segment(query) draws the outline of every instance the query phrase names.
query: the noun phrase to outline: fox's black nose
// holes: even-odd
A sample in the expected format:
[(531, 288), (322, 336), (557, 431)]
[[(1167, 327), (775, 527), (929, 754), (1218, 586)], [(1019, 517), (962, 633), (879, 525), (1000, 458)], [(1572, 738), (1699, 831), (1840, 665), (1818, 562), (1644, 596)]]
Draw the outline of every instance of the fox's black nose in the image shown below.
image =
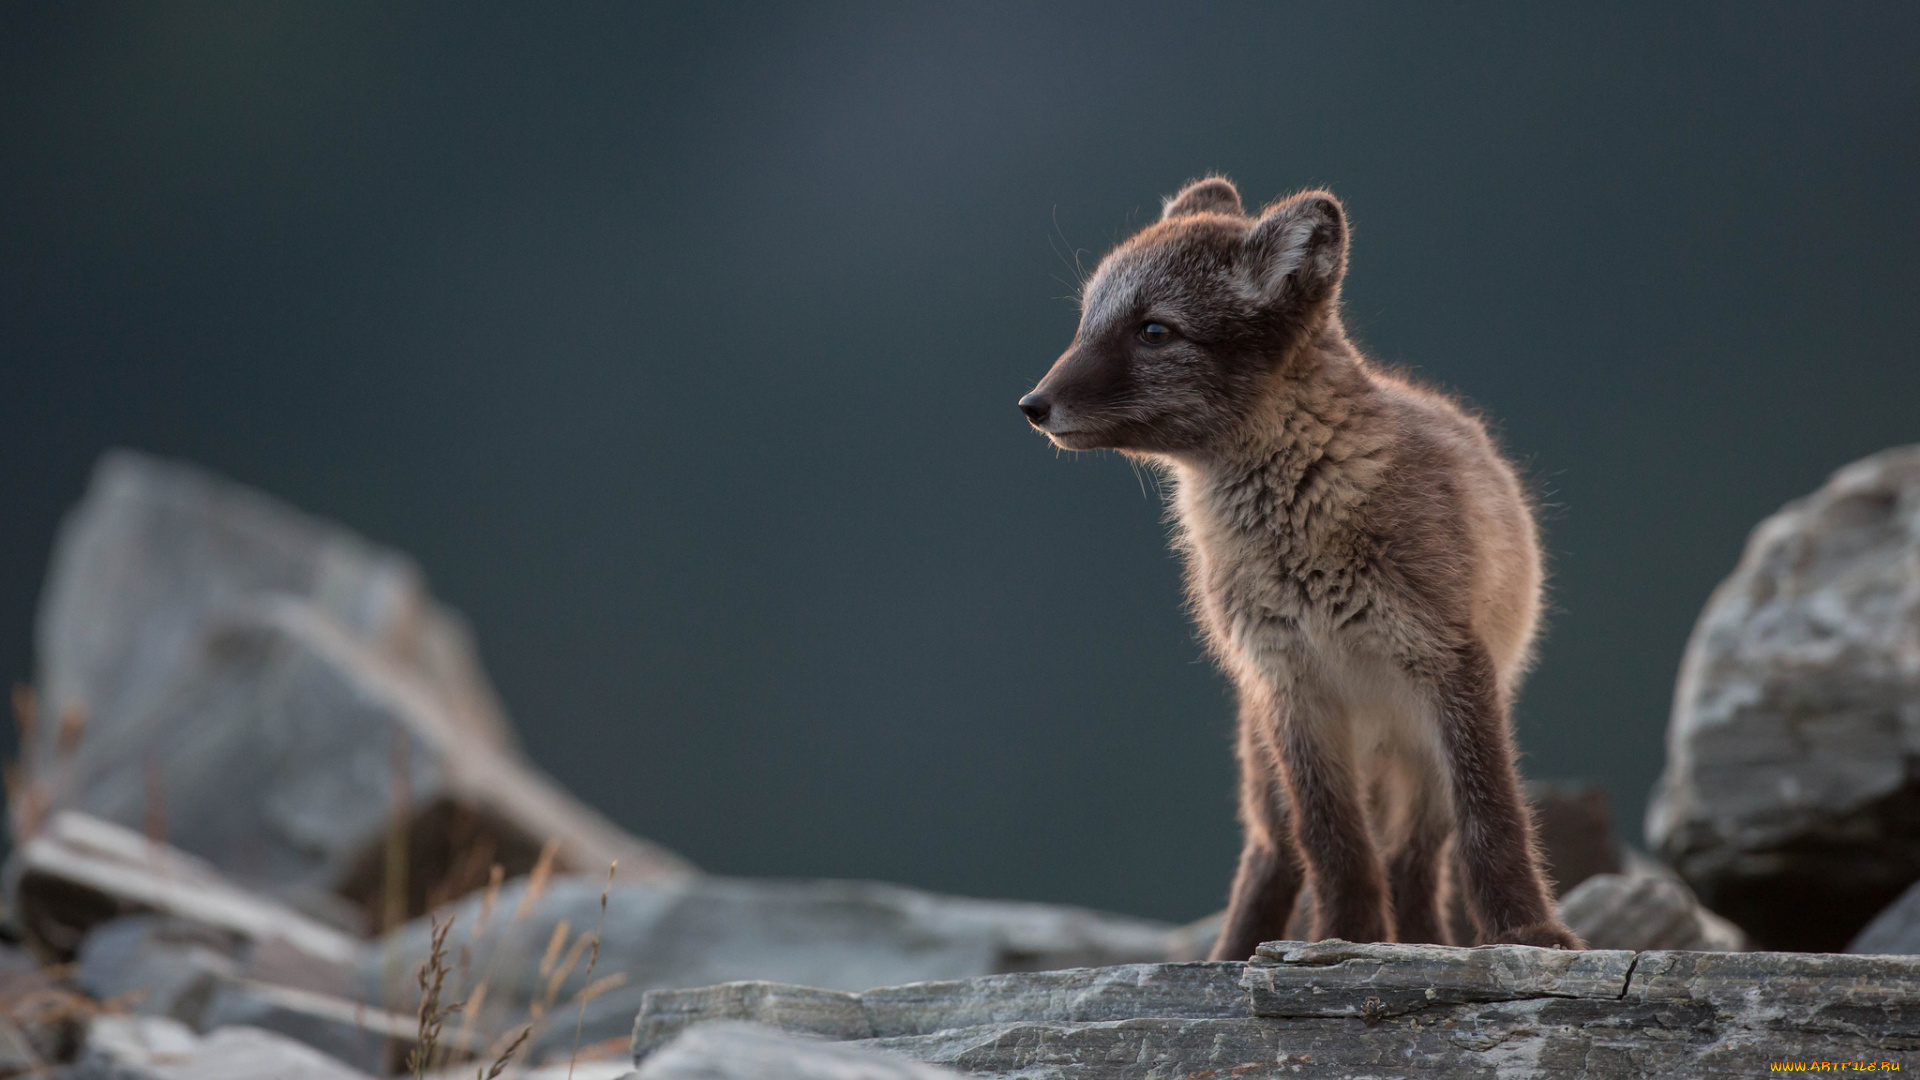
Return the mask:
[(1050, 413), (1051, 405), (1045, 396), (1039, 393), (1030, 393), (1019, 400), (1018, 406), (1033, 425), (1043, 425), (1047, 420)]

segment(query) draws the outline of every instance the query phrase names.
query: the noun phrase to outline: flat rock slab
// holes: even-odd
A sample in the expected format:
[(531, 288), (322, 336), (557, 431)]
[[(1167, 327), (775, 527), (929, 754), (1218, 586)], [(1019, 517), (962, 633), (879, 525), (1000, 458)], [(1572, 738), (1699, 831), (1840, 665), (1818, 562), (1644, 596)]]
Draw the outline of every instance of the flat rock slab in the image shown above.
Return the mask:
[(650, 1057), (632, 1080), (961, 1080), (958, 1073), (871, 1048), (789, 1035), (760, 1025), (735, 1022), (707, 1023), (682, 1035)]
[(1430, 946), (1395, 944), (1358, 944), (1334, 940), (1313, 943), (1270, 943), (1261, 945), (1254, 960), (1247, 964), (1243, 979), (1252, 1015), (1272, 1017), (1363, 1017), (1374, 1020), (1444, 1004), (1547, 998), (1618, 999), (1624, 994), (1636, 954), (1623, 951), (1568, 951), (1515, 946), (1440, 949)]
[(203, 1038), (176, 1021), (160, 1017), (103, 1015), (94, 1019), (79, 1059), (63, 1076), (63, 1080), (311, 1080), (373, 1080), (369, 1076), (303, 1044), (268, 1031), (245, 1027), (224, 1027)]
[[(628, 1036), (645, 992), (756, 980), (752, 985), (802, 984), (816, 988), (754, 1007), (788, 1010), (775, 1025), (840, 1038), (931, 1030), (911, 1025), (924, 1008), (912, 995), (932, 992), (939, 1008), (988, 1010), (1003, 996), (1002, 983), (968, 981), (977, 976), (1163, 959), (1172, 926), (1063, 906), (950, 897), (874, 882), (750, 880), (707, 876), (661, 886), (570, 876), (551, 879), (538, 891), (526, 880), (506, 884), (490, 902), (486, 894), (467, 898), (440, 913), (455, 922), (448, 945), (467, 960), (446, 987), (452, 999), (465, 999), (483, 982), (490, 988), (472, 1023), (490, 1038), (510, 1034), (532, 1010), (580, 1009), (577, 1020), (537, 1030), (522, 1055), (537, 1064), (569, 1055), (577, 1026), (586, 1044)], [(362, 965), (362, 998), (403, 1012), (417, 999), (414, 978), (429, 949), (431, 925), (424, 919), (386, 936)], [(1190, 986), (1112, 984), (1049, 990), (1080, 1012), (1047, 1013), (1067, 1020), (1125, 1016), (1153, 996), (1192, 1004), (1195, 992)], [(833, 992), (910, 983), (891, 1004), (881, 991), (866, 995), (866, 1008), (880, 1018), (877, 1030), (865, 1013), (835, 1019), (836, 1004), (854, 999)], [(584, 948), (597, 932), (599, 943), (592, 977)], [(1050, 975), (1003, 985), (1054, 987)], [(965, 1023), (985, 1023), (998, 1015), (976, 1010)], [(749, 1020), (753, 1009), (740, 1004), (722, 1009)], [(1221, 993), (1240, 1001), (1245, 995), (1229, 983)]]
[(1032, 1080), (1161, 1080), (1240, 1077), (1748, 1077), (1769, 1072), (1771, 1062), (1920, 1062), (1920, 957), (1768, 953), (1561, 951), (1514, 946), (1462, 947), (1271, 942), (1249, 963), (1156, 964), (1002, 976), (844, 993), (753, 983), (649, 993), (635, 1027), (636, 1061), (687, 1030), (714, 1020), (747, 1021), (891, 1053), (977, 1075)]
[(918, 983), (854, 993), (763, 982), (741, 982), (681, 990), (659, 990), (646, 993), (635, 1031), (636, 1048), (655, 1048), (691, 1027), (717, 1019), (750, 1021), (797, 1033), (845, 1041), (918, 1036), (953, 1030), (1017, 1023), (1096, 1023), (1148, 1017), (1248, 1017), (1248, 996), (1242, 985), (1243, 962), (1197, 962), (1177, 964), (1140, 964)]

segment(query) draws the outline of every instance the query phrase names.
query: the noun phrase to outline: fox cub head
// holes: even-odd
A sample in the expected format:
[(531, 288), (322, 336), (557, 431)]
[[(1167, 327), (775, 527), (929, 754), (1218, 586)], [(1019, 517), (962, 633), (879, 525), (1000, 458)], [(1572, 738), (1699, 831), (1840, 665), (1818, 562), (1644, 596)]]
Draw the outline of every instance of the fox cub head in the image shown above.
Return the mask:
[(1165, 204), (1161, 218), (1107, 254), (1083, 289), (1081, 323), (1069, 348), (1019, 406), (1036, 428), (1067, 449), (1106, 448), (1148, 453), (1198, 450), (1232, 437), (1304, 342), (1325, 325), (1336, 305), (1346, 265), (1348, 232), (1341, 204), (1329, 193), (1314, 190), (1277, 201), (1255, 217), (1244, 213), (1238, 192), (1228, 179), (1213, 177), (1193, 182)]

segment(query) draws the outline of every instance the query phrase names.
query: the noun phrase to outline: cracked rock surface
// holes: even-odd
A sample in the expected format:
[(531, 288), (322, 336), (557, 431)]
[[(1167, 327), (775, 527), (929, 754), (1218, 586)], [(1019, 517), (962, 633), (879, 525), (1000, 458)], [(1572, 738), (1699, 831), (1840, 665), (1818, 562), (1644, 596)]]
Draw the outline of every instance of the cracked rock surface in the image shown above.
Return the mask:
[(767, 983), (739, 983), (647, 994), (634, 1030), (637, 1062), (694, 1025), (716, 1020), (743, 1021), (874, 1049), (972, 1074), (1026, 1080), (1157, 1080), (1178, 1077), (1746, 1077), (1763, 1073), (1773, 1061), (1901, 1061), (1920, 1047), (1920, 957), (1769, 953), (1561, 951), (1502, 945), (1473, 948), (1324, 941), (1266, 943), (1251, 962), (1152, 964), (993, 976), (848, 993)]

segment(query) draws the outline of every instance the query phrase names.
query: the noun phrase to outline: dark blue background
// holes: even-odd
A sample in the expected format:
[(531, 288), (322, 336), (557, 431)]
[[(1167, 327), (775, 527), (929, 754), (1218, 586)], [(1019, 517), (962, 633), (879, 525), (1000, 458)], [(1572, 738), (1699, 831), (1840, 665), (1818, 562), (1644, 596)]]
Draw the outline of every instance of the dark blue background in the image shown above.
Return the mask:
[(487, 662), (538, 761), (620, 821), (718, 871), (886, 878), (973, 894), (1058, 899), (1184, 920), (1219, 906), (1234, 852), (1226, 693), (1189, 632), (1152, 487), (1112, 456), (1060, 456), (1029, 432), (1013, 406), (1071, 335), (1074, 276), (1191, 175), (1224, 170), (1256, 201), (1313, 183), (1337, 190), (1355, 220), (1349, 321), (1375, 356), (1462, 392), (1490, 416), (1543, 493), (1554, 572), (1552, 626), (1519, 713), (1530, 774), (1604, 778), (1631, 833), (1659, 765), (1671, 684), (1691, 621), (1756, 521), (1852, 458), (1920, 436), (1916, 247), (1920, 247), (1920, 6), (1653, 5), (1593, 11), (1269, 4), (844, 6), (13, 5), (0, 15), (0, 668), (30, 674), (30, 617), (54, 526), (101, 449), (118, 443), (197, 460), (411, 552), (477, 628)]

